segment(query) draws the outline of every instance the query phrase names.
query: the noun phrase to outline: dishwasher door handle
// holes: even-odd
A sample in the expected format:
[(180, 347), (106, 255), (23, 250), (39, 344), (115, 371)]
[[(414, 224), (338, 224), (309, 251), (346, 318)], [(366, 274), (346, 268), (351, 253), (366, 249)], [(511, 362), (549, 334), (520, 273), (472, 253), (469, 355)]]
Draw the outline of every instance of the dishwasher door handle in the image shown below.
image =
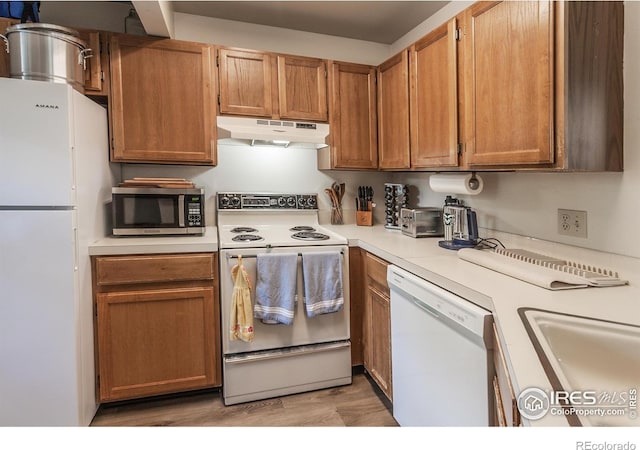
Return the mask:
[(436, 318), (440, 318), (440, 317), (439, 313), (432, 308), (421, 301), (415, 298), (412, 298), (413, 303), (418, 307)]

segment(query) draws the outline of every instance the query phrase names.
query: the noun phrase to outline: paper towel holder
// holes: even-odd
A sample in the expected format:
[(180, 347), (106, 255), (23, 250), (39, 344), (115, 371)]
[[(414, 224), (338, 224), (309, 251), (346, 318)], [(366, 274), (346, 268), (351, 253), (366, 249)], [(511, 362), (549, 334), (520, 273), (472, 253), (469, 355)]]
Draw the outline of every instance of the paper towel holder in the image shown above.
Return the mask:
[(476, 172), (472, 172), (472, 176), (468, 183), (469, 187), (473, 190), (477, 190), (480, 186), (480, 181), (476, 176)]
[(451, 194), (476, 195), (482, 192), (484, 183), (481, 177), (474, 171), (472, 172), (464, 172), (446, 173), (438, 172), (429, 178), (429, 186), (433, 192), (443, 192)]

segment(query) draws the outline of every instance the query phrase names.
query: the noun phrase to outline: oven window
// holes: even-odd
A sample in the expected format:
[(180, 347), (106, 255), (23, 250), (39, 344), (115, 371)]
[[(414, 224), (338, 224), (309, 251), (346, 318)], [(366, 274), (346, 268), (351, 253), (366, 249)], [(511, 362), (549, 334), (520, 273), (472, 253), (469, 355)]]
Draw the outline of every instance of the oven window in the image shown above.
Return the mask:
[(121, 196), (120, 201), (121, 213), (118, 222), (120, 227), (169, 227), (176, 226), (178, 222), (177, 199), (174, 197), (169, 197), (145, 195), (146, 196)]

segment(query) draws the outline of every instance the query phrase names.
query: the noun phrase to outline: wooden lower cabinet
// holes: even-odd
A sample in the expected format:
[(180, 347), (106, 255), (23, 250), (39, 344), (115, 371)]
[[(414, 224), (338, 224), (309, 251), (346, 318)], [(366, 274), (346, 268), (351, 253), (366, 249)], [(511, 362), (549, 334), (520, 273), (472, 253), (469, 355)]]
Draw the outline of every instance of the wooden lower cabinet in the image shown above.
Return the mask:
[(363, 353), (364, 349), (363, 334), (364, 328), (363, 323), (365, 298), (364, 253), (359, 247), (349, 247), (349, 280), (350, 326), (351, 358), (352, 366), (362, 366), (364, 360)]
[(390, 302), (389, 288), (386, 279), (387, 262), (369, 253), (365, 253), (366, 291), (365, 295), (363, 329), (364, 367), (378, 385), (387, 398), (392, 399), (391, 345)]
[(364, 363), (365, 367), (387, 397), (392, 399), (391, 372), (391, 347), (390, 312), (390, 298), (374, 288), (370, 287), (368, 290), (365, 309), (367, 316), (366, 346)]
[(496, 328), (494, 323), (493, 329), (494, 349), (493, 358), (495, 373), (493, 380), (495, 407), (494, 425), (499, 426), (506, 427), (521, 426), (521, 421), (520, 414), (517, 405), (516, 395), (511, 380), (505, 356), (501, 346)]
[[(96, 350), (98, 402), (106, 402), (171, 393), (221, 385), (219, 309), (217, 273), (217, 253), (196, 254), (109, 256), (93, 258), (94, 292), (96, 307)], [(193, 271), (180, 268), (192, 267)]]

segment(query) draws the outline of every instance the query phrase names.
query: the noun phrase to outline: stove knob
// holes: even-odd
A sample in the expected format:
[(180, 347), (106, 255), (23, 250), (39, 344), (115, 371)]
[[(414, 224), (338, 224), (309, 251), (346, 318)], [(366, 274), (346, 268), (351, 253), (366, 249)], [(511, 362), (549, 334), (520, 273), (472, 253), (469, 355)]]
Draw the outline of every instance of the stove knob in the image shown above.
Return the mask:
[(307, 201), (307, 203), (308, 207), (313, 208), (315, 208), (317, 201), (315, 197), (314, 196), (310, 196)]
[(234, 207), (239, 207), (240, 205), (240, 198), (238, 197), (231, 197), (230, 202), (231, 206)]
[(286, 198), (284, 197), (279, 197), (277, 201), (279, 207), (285, 207), (286, 205)]
[(229, 206), (229, 198), (225, 196), (224, 196), (220, 198), (220, 206), (223, 208), (225, 208)]
[(296, 198), (293, 196), (292, 196), (287, 199), (287, 205), (292, 208), (294, 208), (296, 205)]
[(305, 206), (305, 199), (302, 197), (300, 197), (297, 202), (298, 208), (303, 209)]

